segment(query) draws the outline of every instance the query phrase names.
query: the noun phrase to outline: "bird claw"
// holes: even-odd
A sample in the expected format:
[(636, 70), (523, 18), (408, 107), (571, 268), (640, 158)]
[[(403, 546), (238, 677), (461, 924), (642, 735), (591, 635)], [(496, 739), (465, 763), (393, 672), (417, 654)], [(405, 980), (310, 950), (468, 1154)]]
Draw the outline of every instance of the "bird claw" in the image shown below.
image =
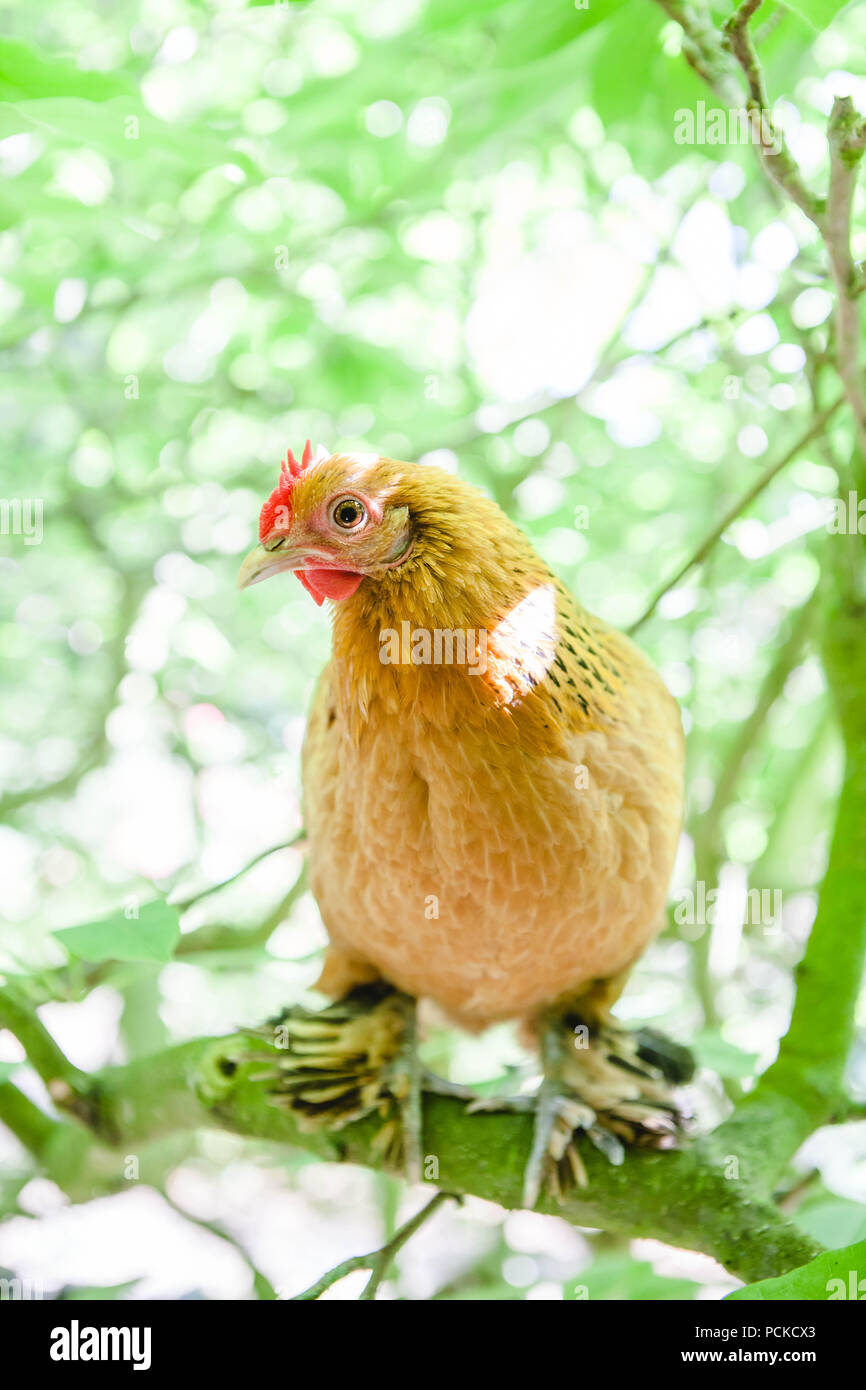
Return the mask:
[(415, 1000), (379, 982), (358, 987), (343, 998), (316, 1013), (296, 1006), (255, 1031), (275, 1049), (260, 1059), (268, 1063), (267, 1077), (275, 1083), (270, 1102), (293, 1113), (300, 1129), (334, 1131), (377, 1111), (385, 1120), (374, 1140), (374, 1147), (392, 1167), (404, 1162), (410, 1181), (421, 1177), (421, 1110), (420, 1071), (415, 1048)]
[[(655, 1034), (629, 1032), (608, 1017), (582, 1029), (585, 1045), (574, 1045), (576, 1016), (572, 1012), (546, 1021), (541, 1041), (545, 1073), (537, 1098), (533, 1143), (524, 1178), (523, 1205), (534, 1207), (545, 1185), (559, 1201), (570, 1186), (587, 1187), (588, 1177), (576, 1143), (580, 1133), (615, 1167), (623, 1163), (627, 1146), (658, 1149), (675, 1147), (684, 1134), (689, 1115), (670, 1083), (689, 1078), (688, 1053)], [(670, 1059), (670, 1068), (659, 1065), (661, 1058)]]

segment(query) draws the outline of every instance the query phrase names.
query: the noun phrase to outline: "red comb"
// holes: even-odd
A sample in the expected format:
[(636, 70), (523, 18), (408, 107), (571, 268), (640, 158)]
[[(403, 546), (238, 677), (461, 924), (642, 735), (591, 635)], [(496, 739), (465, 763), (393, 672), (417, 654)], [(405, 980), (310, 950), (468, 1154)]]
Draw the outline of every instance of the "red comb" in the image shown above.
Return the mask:
[[(291, 498), (296, 481), (312, 462), (313, 456), (311, 441), (307, 439), (301, 461), (297, 461), (291, 449), (287, 450), (287, 459), (281, 462), (281, 470), (278, 484), (260, 510), (259, 533), (261, 541), (274, 529), (288, 529), (288, 522), (292, 513)], [(280, 511), (283, 515), (279, 519), (283, 524), (277, 527), (277, 515)]]

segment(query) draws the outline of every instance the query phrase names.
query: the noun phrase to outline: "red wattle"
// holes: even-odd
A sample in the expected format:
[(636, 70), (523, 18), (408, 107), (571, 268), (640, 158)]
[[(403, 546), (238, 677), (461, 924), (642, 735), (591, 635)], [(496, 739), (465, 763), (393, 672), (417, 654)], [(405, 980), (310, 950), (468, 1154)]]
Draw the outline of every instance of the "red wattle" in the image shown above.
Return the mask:
[(297, 577), (320, 607), (325, 599), (340, 600), (350, 597), (357, 589), (365, 576), (359, 573), (326, 568), (313, 568), (304, 570), (295, 571)]

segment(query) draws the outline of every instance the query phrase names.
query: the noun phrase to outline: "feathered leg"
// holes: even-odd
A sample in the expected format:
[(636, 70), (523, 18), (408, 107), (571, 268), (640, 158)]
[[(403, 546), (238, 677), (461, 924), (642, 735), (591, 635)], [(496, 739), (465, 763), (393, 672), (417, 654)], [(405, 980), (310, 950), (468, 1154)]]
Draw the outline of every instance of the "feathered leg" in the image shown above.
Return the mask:
[(265, 1075), (275, 1081), (272, 1102), (293, 1112), (302, 1130), (334, 1130), (377, 1111), (384, 1121), (375, 1143), (393, 1165), (402, 1163), (409, 1181), (421, 1179), (421, 1075), (416, 1048), (416, 1001), (382, 980), (355, 986), (342, 998), (318, 1012), (297, 1007), (284, 1011), (257, 1032), (278, 1049), (266, 1057), (270, 1068)]
[(689, 1079), (694, 1069), (688, 1051), (649, 1030), (628, 1031), (609, 1013), (625, 982), (624, 975), (593, 985), (590, 989), (549, 1009), (534, 1022), (542, 1055), (543, 1079), (537, 1098), (533, 1144), (524, 1177), (523, 1205), (533, 1208), (545, 1183), (558, 1196), (571, 1185), (586, 1186), (586, 1173), (575, 1141), (581, 1132), (614, 1164), (622, 1163), (625, 1145), (660, 1149), (676, 1146), (687, 1116), (672, 1087)]

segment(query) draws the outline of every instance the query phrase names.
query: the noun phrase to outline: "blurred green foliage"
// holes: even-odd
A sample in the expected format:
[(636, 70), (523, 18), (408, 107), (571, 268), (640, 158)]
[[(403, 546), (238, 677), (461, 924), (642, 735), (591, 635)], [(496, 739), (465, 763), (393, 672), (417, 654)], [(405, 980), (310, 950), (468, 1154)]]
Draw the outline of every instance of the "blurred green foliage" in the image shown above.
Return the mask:
[[(169, 893), (220, 881), (297, 828), (299, 741), (312, 684), (329, 648), (327, 620), (292, 582), (237, 596), (233, 577), (286, 447), (315, 442), (458, 466), (516, 518), (587, 606), (626, 627), (723, 512), (792, 443), (829, 397), (827, 268), (813, 227), (774, 196), (747, 147), (677, 144), (677, 114), (708, 97), (682, 56), (680, 31), (651, 0), (592, 0), (585, 10), (554, 0), (327, 0), (279, 5), (169, 1), (99, 7), (74, 2), (60, 7), (4, 6), (0, 62), (0, 414), (3, 422), (2, 659), (0, 967), (57, 1010), (112, 987), (122, 1005), (88, 1058), (142, 1054), (170, 1037), (229, 1027), (294, 999), (313, 981), (322, 933), (308, 897), (280, 910), (299, 865), (286, 849), (187, 916), (183, 926), (274, 927), (241, 952), (188, 952), (168, 966), (112, 966), (102, 926), (52, 934)], [(739, 733), (820, 579), (826, 502), (845, 481), (851, 429), (841, 416), (777, 478), (716, 548), (705, 568), (671, 592), (639, 636), (684, 706), (690, 753), (688, 840), (674, 890), (687, 893), (706, 866), (728, 887), (723, 923), (673, 923), (637, 976), (629, 1008), (688, 1037), (701, 1031), (702, 1059), (737, 1084), (770, 1058), (789, 1011), (792, 973), (813, 915), (841, 767), (822, 674), (804, 636), (742, 761), (710, 845), (699, 832)], [(826, 175), (825, 123), (839, 71), (866, 106), (866, 5), (804, 0), (763, 6), (758, 34), (769, 87), (797, 159), (819, 186)], [(646, 1265), (614, 1256), (577, 1277), (604, 1297), (668, 1297)], [(440, 1037), (431, 1044), (458, 1075), (480, 1081), (513, 1059), (508, 1045)], [(777, 932), (744, 920), (746, 887), (781, 891), (786, 908)], [(41, 544), (13, 523), (23, 501), (41, 507)], [(174, 936), (162, 921), (149, 961), (167, 960)], [(855, 253), (866, 254), (862, 188), (855, 207)], [(863, 1197), (862, 1156), (841, 1183)]]

